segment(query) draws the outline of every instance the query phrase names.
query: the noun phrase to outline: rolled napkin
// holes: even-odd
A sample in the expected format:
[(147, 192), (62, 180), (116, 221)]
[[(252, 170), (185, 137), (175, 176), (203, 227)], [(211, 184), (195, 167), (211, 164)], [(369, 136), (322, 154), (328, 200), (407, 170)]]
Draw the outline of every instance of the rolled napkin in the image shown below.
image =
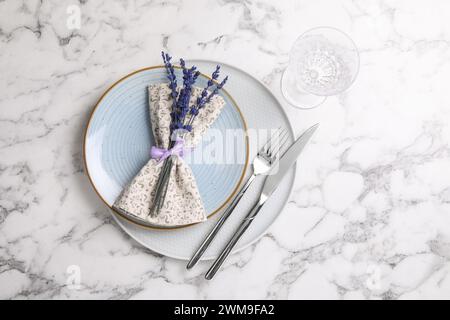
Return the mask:
[[(169, 149), (170, 137), (171, 110), (172, 106), (171, 90), (167, 84), (155, 84), (148, 87), (149, 99), (150, 119), (156, 146), (149, 150), (152, 157), (147, 163), (124, 189), (114, 203), (114, 207), (127, 214), (147, 221), (154, 226), (167, 227), (175, 227), (204, 221), (207, 217), (197, 185), (191, 169), (185, 162), (182, 157), (187, 150), (194, 148), (205, 132), (217, 118), (226, 102), (220, 95), (214, 95), (192, 122), (192, 131), (185, 134), (182, 139), (178, 138), (173, 148)], [(174, 154), (176, 158), (172, 167), (165, 201), (158, 215), (153, 218), (149, 213), (153, 203), (157, 181), (165, 159)], [(201, 93), (203, 89), (193, 86), (190, 104), (193, 104)]]

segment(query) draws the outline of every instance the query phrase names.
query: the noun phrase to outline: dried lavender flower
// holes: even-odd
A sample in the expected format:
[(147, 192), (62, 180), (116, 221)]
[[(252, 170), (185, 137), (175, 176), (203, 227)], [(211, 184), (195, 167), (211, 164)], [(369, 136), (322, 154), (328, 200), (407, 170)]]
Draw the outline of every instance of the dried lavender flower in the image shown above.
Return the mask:
[[(170, 127), (171, 131), (179, 129), (184, 129), (188, 131), (192, 131), (192, 123), (202, 107), (210, 101), (212, 97), (218, 93), (220, 89), (224, 86), (228, 78), (226, 76), (210, 93), (209, 91), (215, 84), (220, 75), (220, 68), (219, 64), (211, 75), (211, 79), (209, 79), (206, 86), (202, 91), (200, 95), (196, 100), (194, 105), (189, 106), (193, 86), (200, 74), (196, 67), (187, 68), (184, 59), (180, 59), (180, 64), (183, 75), (183, 88), (178, 93), (177, 84), (174, 68), (171, 62), (172, 57), (169, 54), (162, 52), (162, 56), (168, 75), (169, 82), (169, 87), (171, 90), (171, 95), (173, 102), (171, 115), (172, 119)], [(188, 123), (185, 122), (187, 114), (191, 115)]]
[[(190, 112), (191, 116), (188, 124), (190, 129), (192, 128), (191, 126), (195, 118), (199, 113), (200, 109), (203, 108), (206, 103), (210, 102), (211, 98), (217, 94), (218, 94), (219, 90), (223, 88), (228, 79), (227, 75), (215, 88), (208, 96), (208, 90), (214, 83), (212, 79), (216, 80), (219, 76), (219, 72), (220, 66), (217, 66), (215, 71), (213, 73), (211, 78), (208, 82), (206, 87), (204, 89), (201, 94), (197, 99), (197, 103), (190, 108)], [(186, 130), (190, 131), (189, 129)]]
[(176, 108), (178, 92), (177, 91), (177, 82), (175, 73), (174, 68), (171, 62), (170, 62), (172, 58), (169, 54), (165, 53), (162, 51), (161, 53), (164, 63), (168, 75), (169, 83), (169, 88), (171, 89), (172, 107), (172, 112), (173, 114)]
[(189, 112), (189, 104), (193, 85), (197, 79), (200, 74), (201, 73), (197, 71), (195, 66), (192, 66), (190, 69), (186, 68), (185, 61), (182, 59), (180, 59), (180, 65), (182, 69), (183, 75), (183, 88), (180, 93), (177, 103), (177, 109), (175, 113), (175, 120), (174, 129), (179, 129), (184, 128), (183, 124), (186, 116)]
[(218, 93), (220, 89), (222, 89), (226, 82), (227, 82), (228, 78), (228, 76), (227, 76), (221, 81), (223, 82), (219, 83), (213, 91), (207, 98), (205, 103), (208, 103), (210, 101), (212, 97)]
[(203, 106), (206, 102), (206, 100), (208, 93), (208, 89), (214, 85), (214, 80), (217, 80), (220, 74), (220, 67), (221, 66), (217, 65), (215, 70), (212, 74), (210, 79), (208, 81), (206, 86), (202, 91), (200, 95), (197, 99), (196, 101), (196, 105), (191, 107), (190, 113), (194, 115), (198, 115), (198, 110), (203, 107)]

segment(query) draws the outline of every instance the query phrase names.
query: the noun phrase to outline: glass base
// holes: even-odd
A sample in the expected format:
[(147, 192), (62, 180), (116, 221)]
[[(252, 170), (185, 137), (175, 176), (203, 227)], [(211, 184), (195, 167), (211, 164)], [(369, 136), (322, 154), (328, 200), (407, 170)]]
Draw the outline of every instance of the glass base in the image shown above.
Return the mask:
[(326, 96), (319, 96), (315, 95), (299, 90), (296, 84), (295, 77), (289, 71), (288, 67), (284, 72), (281, 78), (281, 90), (282, 94), (287, 101), (293, 106), (300, 109), (311, 109), (316, 107), (322, 104), (326, 100)]

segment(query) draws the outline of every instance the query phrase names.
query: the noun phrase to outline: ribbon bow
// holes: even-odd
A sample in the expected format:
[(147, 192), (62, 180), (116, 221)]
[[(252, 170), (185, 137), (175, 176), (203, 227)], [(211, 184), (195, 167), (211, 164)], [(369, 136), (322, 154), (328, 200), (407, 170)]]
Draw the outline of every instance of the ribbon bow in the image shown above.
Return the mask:
[(186, 151), (185, 147), (184, 146), (184, 141), (181, 137), (177, 137), (175, 141), (175, 143), (173, 147), (169, 149), (160, 148), (153, 146), (152, 145), (151, 152), (151, 159), (155, 159), (159, 162), (163, 161), (164, 160), (173, 155), (177, 155), (178, 156), (183, 157)]

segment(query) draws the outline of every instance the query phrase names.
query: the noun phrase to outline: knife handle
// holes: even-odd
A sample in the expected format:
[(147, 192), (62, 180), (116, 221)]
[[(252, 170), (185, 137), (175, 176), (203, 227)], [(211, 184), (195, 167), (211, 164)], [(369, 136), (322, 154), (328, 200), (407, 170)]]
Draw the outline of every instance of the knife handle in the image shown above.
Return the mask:
[(211, 243), (225, 222), (231, 214), (239, 202), (242, 197), (248, 189), (252, 183), (256, 176), (253, 173), (252, 175), (243, 186), (217, 222), (216, 223), (213, 228), (206, 237), (188, 263), (186, 267), (187, 269), (191, 269), (199, 260)]
[(231, 252), (234, 247), (250, 225), (262, 207), (265, 201), (258, 201), (254, 206), (249, 213), (245, 218), (233, 236), (229, 241), (223, 250), (210, 268), (207, 272), (205, 276), (206, 280), (211, 280), (217, 272), (220, 267), (226, 259)]

